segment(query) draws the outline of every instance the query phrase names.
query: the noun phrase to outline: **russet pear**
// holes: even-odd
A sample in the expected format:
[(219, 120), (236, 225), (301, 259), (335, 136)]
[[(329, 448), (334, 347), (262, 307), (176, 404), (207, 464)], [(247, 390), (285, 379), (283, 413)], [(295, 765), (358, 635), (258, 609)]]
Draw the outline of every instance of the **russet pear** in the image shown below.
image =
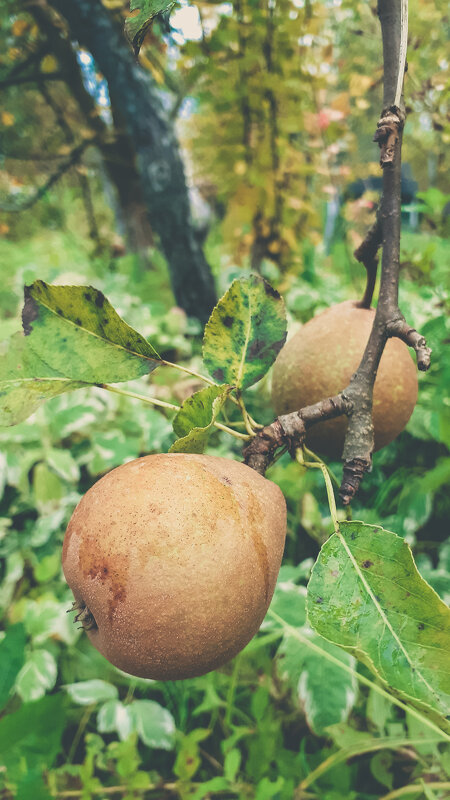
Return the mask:
[(112, 664), (133, 675), (160, 680), (172, 680), (201, 675), (224, 664), (241, 650), (258, 630), (272, 597), (283, 553), (286, 530), (286, 508), (284, 498), (278, 487), (242, 463), (215, 456), (187, 454), (158, 454), (136, 459), (113, 470), (97, 482), (80, 501), (73, 514), (65, 535), (62, 560), (65, 577), (74, 594), (78, 614), (92, 643)]
[[(337, 394), (346, 387), (360, 362), (372, 328), (375, 310), (361, 308), (354, 302), (348, 301), (331, 307), (308, 322), (289, 340), (280, 352), (273, 368), (272, 399), (275, 412), (278, 416), (297, 410)], [(397, 437), (407, 424), (416, 403), (418, 387), (416, 366), (406, 345), (397, 338), (387, 340), (378, 370), (374, 388), (373, 411), (375, 450), (379, 450)], [(313, 426), (307, 431), (306, 444), (321, 454), (334, 458), (341, 457), (348, 423), (347, 417), (343, 416)]]

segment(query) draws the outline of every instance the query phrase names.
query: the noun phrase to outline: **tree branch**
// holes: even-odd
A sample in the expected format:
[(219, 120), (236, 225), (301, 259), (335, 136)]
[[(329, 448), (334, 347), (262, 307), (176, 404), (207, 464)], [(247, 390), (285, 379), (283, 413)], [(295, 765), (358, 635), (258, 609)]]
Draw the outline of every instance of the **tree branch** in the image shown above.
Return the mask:
[[(327, 399), (299, 411), (280, 417), (256, 436), (247, 447), (244, 454), (245, 462), (263, 473), (273, 456), (273, 443), (277, 441), (276, 447), (287, 443), (290, 448), (302, 445), (308, 427), (321, 421), (345, 414), (350, 418), (343, 452), (344, 468), (340, 494), (343, 504), (348, 504), (357, 491), (364, 474), (371, 469), (374, 440), (372, 416), (373, 389), (379, 364), (387, 339), (395, 335), (415, 349), (419, 368), (426, 371), (430, 362), (430, 351), (423, 337), (407, 325), (398, 307), (398, 297), (401, 203), (401, 152), (404, 112), (395, 102), (398, 97), (399, 69), (404, 70), (404, 39), (407, 33), (402, 7), (405, 0), (379, 0), (378, 9), (383, 41), (384, 79), (384, 105), (374, 138), (379, 144), (381, 152), (380, 163), (383, 169), (383, 192), (377, 226), (371, 230), (362, 246), (362, 261), (372, 269), (381, 238), (383, 249), (379, 299), (371, 332), (361, 362), (347, 387), (336, 397)], [(266, 443), (265, 449), (258, 439)]]
[(48, 72), (50, 73), (36, 72), (35, 74), (22, 76), (23, 75), (11, 76), (1, 81), (0, 82), (0, 90), (13, 86), (21, 85), (27, 83), (36, 83), (52, 81), (64, 80), (64, 74), (60, 71)]
[(96, 138), (86, 138), (76, 147), (72, 151), (67, 160), (63, 162), (41, 187), (30, 197), (21, 203), (6, 205), (0, 205), (0, 210), (6, 212), (21, 212), (30, 208), (44, 196), (51, 187), (59, 181), (61, 177), (79, 161), (87, 147), (97, 144)]

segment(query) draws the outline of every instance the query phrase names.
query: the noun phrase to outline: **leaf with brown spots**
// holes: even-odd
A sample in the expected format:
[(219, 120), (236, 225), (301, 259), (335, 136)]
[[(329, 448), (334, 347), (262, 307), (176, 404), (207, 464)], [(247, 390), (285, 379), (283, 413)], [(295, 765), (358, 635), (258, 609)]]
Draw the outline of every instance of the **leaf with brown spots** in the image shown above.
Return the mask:
[(159, 363), (160, 357), (144, 337), (125, 323), (119, 316), (102, 292), (92, 287), (80, 286), (54, 286), (36, 280), (31, 286), (25, 287), (25, 303), (22, 314), (24, 332), (27, 337), (29, 348), (52, 369), (67, 378), (88, 383), (118, 382), (134, 379), (151, 372)]
[(418, 572), (410, 549), (405, 541), (394, 533), (360, 522), (341, 522), (339, 534), (333, 534), (323, 546), (312, 572), (308, 588), (307, 610), (310, 623), (319, 634), (342, 647), (361, 661), (388, 686), (423, 709), (432, 709), (444, 715), (450, 712), (450, 610)]
[(173, 421), (173, 427), (176, 434), (180, 437), (170, 448), (170, 452), (197, 453), (203, 453), (214, 423), (231, 389), (227, 384), (219, 386), (209, 386), (195, 393), (185, 401)]
[(127, 37), (133, 46), (135, 54), (138, 55), (140, 48), (149, 29), (156, 15), (170, 9), (174, 4), (174, 0), (131, 0), (130, 5), (131, 15), (126, 19), (125, 26), (125, 30)]
[(234, 281), (228, 290), (215, 307), (205, 328), (203, 344), (203, 358), (205, 366), (215, 380), (233, 385), (240, 389), (247, 388), (262, 378), (275, 360), (285, 341), (286, 335), (286, 319), (283, 299), (262, 277), (252, 275), (247, 278), (241, 278)]
[(87, 384), (80, 381), (74, 381), (48, 366), (29, 346), (29, 339), (19, 332), (0, 345), (0, 426), (10, 426), (15, 425), (29, 417), (39, 406), (47, 400), (60, 394), (80, 388)]

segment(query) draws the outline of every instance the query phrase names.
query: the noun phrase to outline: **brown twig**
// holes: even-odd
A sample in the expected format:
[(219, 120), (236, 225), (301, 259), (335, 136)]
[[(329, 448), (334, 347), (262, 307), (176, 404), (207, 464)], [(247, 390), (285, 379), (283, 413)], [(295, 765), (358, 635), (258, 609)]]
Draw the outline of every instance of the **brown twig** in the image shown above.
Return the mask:
[(21, 212), (30, 208), (43, 197), (54, 184), (56, 184), (65, 173), (78, 163), (87, 147), (96, 144), (96, 137), (84, 139), (79, 145), (72, 150), (67, 160), (60, 164), (56, 170), (41, 187), (35, 191), (33, 195), (23, 202), (7, 205), (8, 204), (0, 205), (0, 210), (7, 212)]
[(9, 77), (0, 81), (0, 90), (14, 86), (21, 85), (27, 83), (34, 83), (64, 80), (64, 75), (60, 70), (47, 73), (41, 72), (37, 72), (33, 75), (27, 75), (23, 76), (21, 75)]
[(359, 307), (369, 309), (371, 304), (376, 281), (378, 266), (378, 251), (381, 244), (381, 224), (377, 213), (376, 220), (367, 233), (365, 238), (359, 246), (354, 252), (354, 256), (359, 262), (363, 264), (366, 270), (367, 276), (365, 292), (363, 297), (359, 304)]
[(373, 390), (378, 367), (388, 337), (396, 336), (415, 349), (419, 369), (428, 370), (431, 352), (422, 336), (408, 326), (398, 306), (398, 297), (401, 203), (401, 150), (405, 111), (393, 102), (397, 99), (402, 30), (401, 0), (378, 0), (378, 12), (383, 37), (384, 85), (383, 111), (377, 126), (376, 138), (381, 150), (380, 162), (383, 169), (383, 193), (376, 227), (371, 230), (362, 246), (363, 264), (368, 258), (371, 270), (381, 240), (383, 246), (380, 290), (378, 303), (372, 329), (361, 361), (349, 384), (338, 396), (326, 399), (307, 408), (279, 418), (255, 437), (245, 450), (245, 462), (263, 474), (278, 446), (288, 443), (290, 450), (303, 444), (307, 427), (346, 413), (349, 419), (343, 454), (344, 466), (340, 495), (344, 504), (348, 504), (357, 492), (364, 474), (371, 469), (374, 440), (372, 413)]

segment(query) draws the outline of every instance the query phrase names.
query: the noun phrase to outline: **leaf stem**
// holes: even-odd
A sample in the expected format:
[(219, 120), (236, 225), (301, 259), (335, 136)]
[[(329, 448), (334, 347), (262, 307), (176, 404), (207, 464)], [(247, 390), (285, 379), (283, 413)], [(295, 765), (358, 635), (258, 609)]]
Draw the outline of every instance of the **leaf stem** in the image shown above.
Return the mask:
[(183, 372), (197, 378), (202, 381), (212, 386), (218, 385), (215, 381), (210, 378), (203, 375), (191, 369), (184, 366), (161, 359), (161, 365), (168, 366)]
[[(419, 746), (425, 744), (432, 744), (441, 741), (441, 738), (419, 739), (411, 739), (407, 737), (391, 737), (388, 736), (375, 738), (371, 741), (345, 747), (328, 757), (323, 761), (313, 770), (309, 774), (297, 787), (300, 791), (310, 785), (332, 768), (342, 762), (359, 755), (363, 755), (372, 752), (385, 749), (393, 749), (397, 750), (406, 746)], [(419, 754), (414, 754), (418, 761), (420, 758)]]
[(244, 402), (240, 393), (240, 391), (237, 395), (237, 400), (242, 413), (245, 426), (248, 433), (250, 437), (253, 437), (255, 434), (254, 428), (249, 414), (248, 413)]
[(339, 535), (339, 523), (337, 515), (337, 508), (331, 479), (326, 466), (316, 455), (317, 461), (312, 462), (304, 460), (304, 453), (302, 447), (296, 450), (296, 460), (303, 466), (310, 468), (317, 468), (321, 469), (324, 479), (327, 492), (328, 502), (335, 533)]
[(213, 425), (220, 430), (224, 431), (234, 436), (234, 437), (244, 441), (249, 441), (252, 437), (249, 435), (238, 432), (219, 422), (215, 421)]
[(114, 387), (107, 384), (97, 384), (98, 387), (113, 393), (139, 400), (148, 404), (177, 411), (181, 408), (180, 406), (173, 404), (154, 398), (149, 397), (125, 390)]
[[(181, 406), (154, 398), (132, 392), (105, 384), (95, 384), (100, 388), (104, 389), (113, 393), (139, 400), (147, 404), (159, 407), (166, 408), (170, 410), (179, 411)], [(248, 441), (250, 437), (247, 435), (234, 430), (223, 424), (216, 421), (212, 424), (218, 429), (226, 432), (240, 440)]]
[[(395, 790), (381, 797), (380, 800), (390, 800), (410, 794), (419, 793), (424, 793), (424, 782), (411, 784)], [(450, 789), (450, 782), (432, 782), (434, 781), (425, 783), (426, 789), (437, 790), (443, 790)]]
[[(303, 444), (303, 449), (305, 454), (310, 458), (319, 463), (324, 463), (319, 456), (304, 445)], [(334, 472), (327, 464), (326, 466), (329, 474), (331, 478), (334, 482), (339, 489), (340, 482)]]

